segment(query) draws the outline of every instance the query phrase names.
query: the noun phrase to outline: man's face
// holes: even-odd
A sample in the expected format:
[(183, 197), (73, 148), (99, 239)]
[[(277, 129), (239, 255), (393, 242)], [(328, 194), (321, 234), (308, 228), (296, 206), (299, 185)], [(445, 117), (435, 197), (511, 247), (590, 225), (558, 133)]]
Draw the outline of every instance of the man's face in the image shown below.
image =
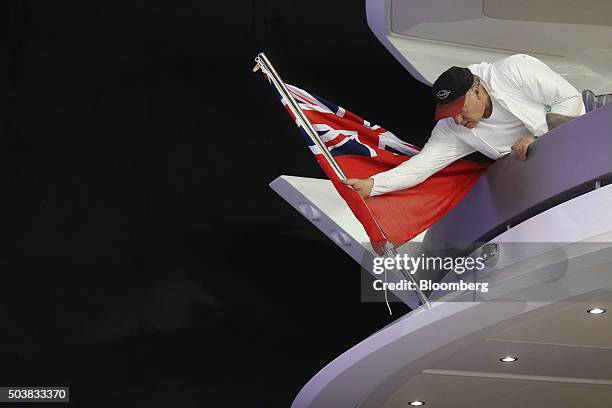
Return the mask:
[(486, 102), (482, 91), (479, 85), (469, 90), (466, 94), (464, 105), (459, 114), (453, 116), (453, 119), (456, 124), (465, 126), (467, 128), (474, 128), (482, 118), (485, 112), (486, 106)]

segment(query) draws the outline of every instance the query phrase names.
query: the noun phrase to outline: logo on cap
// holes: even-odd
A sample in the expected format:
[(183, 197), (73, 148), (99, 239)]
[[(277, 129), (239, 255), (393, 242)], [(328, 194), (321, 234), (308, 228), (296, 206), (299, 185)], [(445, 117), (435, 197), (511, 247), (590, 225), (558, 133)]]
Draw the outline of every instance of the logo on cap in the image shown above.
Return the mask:
[(447, 98), (451, 93), (450, 91), (443, 89), (444, 90), (439, 90), (436, 94), (436, 96), (438, 99), (443, 100)]

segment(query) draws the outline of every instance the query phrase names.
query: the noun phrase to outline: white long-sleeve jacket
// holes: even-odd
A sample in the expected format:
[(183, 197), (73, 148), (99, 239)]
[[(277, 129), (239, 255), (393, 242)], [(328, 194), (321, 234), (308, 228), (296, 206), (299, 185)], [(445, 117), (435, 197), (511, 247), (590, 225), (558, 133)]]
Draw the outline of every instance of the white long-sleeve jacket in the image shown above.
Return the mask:
[[(393, 169), (373, 176), (374, 184), (371, 195), (378, 195), (415, 186), (453, 162), (473, 152), (478, 151), (493, 159), (498, 159), (509, 153), (514, 142), (521, 136), (540, 136), (548, 131), (545, 113), (550, 112), (568, 116), (584, 115), (585, 111), (580, 92), (562, 77), (536, 58), (521, 53), (492, 63), (484, 62), (468, 66), (471, 72), (481, 78), (481, 82), (491, 98), (493, 109), (491, 118), (481, 120), (475, 128), (471, 129), (455, 124), (452, 118), (443, 119), (436, 124), (428, 141), (420, 153)], [(504, 113), (506, 118), (511, 117), (515, 122), (504, 120)]]

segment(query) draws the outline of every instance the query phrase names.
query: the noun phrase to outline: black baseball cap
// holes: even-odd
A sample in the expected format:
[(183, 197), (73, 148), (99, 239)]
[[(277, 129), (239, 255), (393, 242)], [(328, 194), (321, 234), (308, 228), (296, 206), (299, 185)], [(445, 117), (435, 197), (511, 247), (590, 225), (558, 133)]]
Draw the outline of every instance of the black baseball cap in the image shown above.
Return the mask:
[(464, 105), (466, 94), (471, 87), (474, 81), (474, 76), (468, 68), (453, 66), (439, 76), (432, 86), (433, 94), (436, 103), (435, 120), (439, 120), (448, 117), (455, 116), (460, 112)]

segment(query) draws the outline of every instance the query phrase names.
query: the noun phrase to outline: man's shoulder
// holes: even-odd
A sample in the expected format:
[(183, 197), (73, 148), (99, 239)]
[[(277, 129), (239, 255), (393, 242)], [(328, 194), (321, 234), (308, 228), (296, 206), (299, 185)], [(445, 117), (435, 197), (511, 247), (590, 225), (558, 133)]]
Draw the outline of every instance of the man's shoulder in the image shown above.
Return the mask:
[(542, 69), (545, 65), (542, 61), (532, 56), (525, 54), (515, 54), (497, 61), (492, 64), (494, 70), (496, 74), (506, 77), (521, 77), (526, 72)]
[(515, 54), (499, 60), (494, 63), (498, 64), (496, 63), (507, 64), (523, 64), (523, 63), (536, 61), (540, 62), (540, 60), (530, 55), (526, 54)]
[(471, 64), (467, 66), (473, 73), (477, 73), (491, 67), (496, 70), (511, 69), (516, 67), (521, 68), (530, 67), (534, 65), (540, 66), (545, 64), (542, 61), (530, 55), (524, 54), (516, 54), (497, 60), (491, 63), (485, 62)]
[(468, 67), (472, 72), (484, 79), (485, 85), (497, 89), (504, 89), (507, 91), (521, 89), (525, 83), (525, 78), (529, 77), (528, 72), (533, 70), (534, 64), (543, 64), (534, 57), (524, 54), (515, 54), (491, 63), (472, 64)]

